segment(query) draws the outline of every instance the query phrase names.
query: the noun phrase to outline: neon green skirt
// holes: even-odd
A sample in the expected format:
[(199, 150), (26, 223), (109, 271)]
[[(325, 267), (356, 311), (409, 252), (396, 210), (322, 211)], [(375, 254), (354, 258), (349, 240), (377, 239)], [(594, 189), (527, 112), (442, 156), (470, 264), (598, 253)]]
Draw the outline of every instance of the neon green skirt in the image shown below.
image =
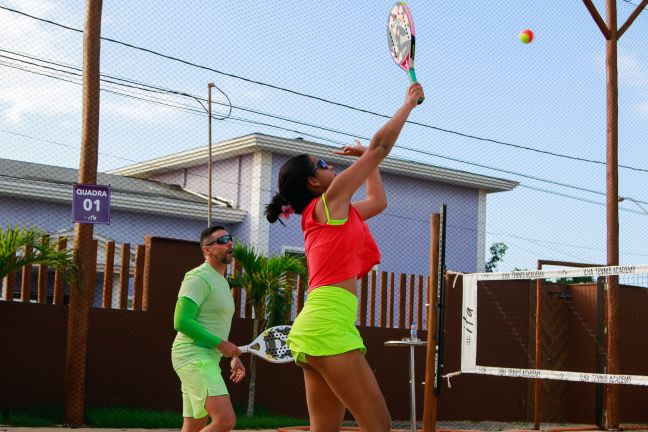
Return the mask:
[(307, 363), (306, 355), (315, 356), (328, 356), (345, 353), (359, 348), (364, 355), (366, 348), (356, 327), (358, 301), (356, 296), (345, 289), (333, 286), (321, 286), (310, 292), (303, 308), (297, 317), (288, 336), (287, 343), (297, 363)]

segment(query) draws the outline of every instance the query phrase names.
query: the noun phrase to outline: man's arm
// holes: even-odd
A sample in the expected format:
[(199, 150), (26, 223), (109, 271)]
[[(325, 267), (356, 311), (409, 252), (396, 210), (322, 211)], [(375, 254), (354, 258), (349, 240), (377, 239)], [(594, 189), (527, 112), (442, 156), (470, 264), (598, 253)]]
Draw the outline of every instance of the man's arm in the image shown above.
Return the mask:
[(200, 306), (188, 297), (180, 296), (177, 301), (174, 316), (174, 326), (175, 330), (184, 334), (200, 344), (211, 348), (215, 348), (222, 352), (224, 356), (229, 357), (241, 354), (235, 345), (226, 340), (223, 340), (208, 331), (195, 320), (196, 315)]

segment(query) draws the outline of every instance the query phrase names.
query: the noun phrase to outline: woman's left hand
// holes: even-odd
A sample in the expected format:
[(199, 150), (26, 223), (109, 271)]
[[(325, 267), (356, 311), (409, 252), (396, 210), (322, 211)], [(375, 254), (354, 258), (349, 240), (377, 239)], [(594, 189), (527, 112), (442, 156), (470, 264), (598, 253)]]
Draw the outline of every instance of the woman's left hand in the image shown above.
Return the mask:
[(245, 376), (245, 368), (239, 357), (235, 356), (236, 357), (232, 357), (230, 364), (231, 368), (231, 372), (230, 379), (235, 383), (240, 382)]
[(334, 151), (335, 154), (343, 155), (348, 156), (361, 156), (365, 152), (367, 148), (361, 144), (359, 140), (355, 139), (355, 146), (346, 145), (348, 146), (343, 146), (341, 150)]

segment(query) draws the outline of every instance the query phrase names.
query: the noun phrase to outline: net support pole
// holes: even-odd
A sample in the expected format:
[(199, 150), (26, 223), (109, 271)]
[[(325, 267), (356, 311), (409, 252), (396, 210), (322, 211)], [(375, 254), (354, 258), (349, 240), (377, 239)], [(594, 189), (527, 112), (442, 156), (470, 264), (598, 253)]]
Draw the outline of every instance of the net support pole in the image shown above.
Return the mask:
[[(535, 289), (536, 304), (535, 305), (535, 366), (536, 370), (541, 369), (541, 340), (542, 334), (541, 330), (542, 296), (542, 283), (541, 279), (537, 279)], [(534, 430), (540, 430), (541, 416), (541, 386), (542, 384), (540, 379), (534, 379)], [(541, 270), (542, 265), (538, 262), (538, 270)]]
[(440, 228), (440, 214), (436, 213), (431, 215), (430, 228), (430, 281), (428, 290), (427, 329), (426, 368), (425, 375), (423, 417), (423, 428), (424, 432), (436, 432), (437, 410), (437, 395), (434, 388), (436, 381), (436, 365), (437, 343), (438, 338), (437, 331), (437, 299), (438, 279)]

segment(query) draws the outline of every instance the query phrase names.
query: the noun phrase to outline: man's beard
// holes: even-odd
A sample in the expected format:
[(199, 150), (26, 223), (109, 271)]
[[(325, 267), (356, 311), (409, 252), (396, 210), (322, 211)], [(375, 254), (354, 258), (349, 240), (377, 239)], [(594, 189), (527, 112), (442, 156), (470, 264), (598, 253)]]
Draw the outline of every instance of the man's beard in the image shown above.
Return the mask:
[(219, 258), (216, 254), (212, 253), (210, 253), (211, 258), (216, 261), (227, 265), (231, 264), (232, 260), (232, 257), (227, 251), (224, 256)]

